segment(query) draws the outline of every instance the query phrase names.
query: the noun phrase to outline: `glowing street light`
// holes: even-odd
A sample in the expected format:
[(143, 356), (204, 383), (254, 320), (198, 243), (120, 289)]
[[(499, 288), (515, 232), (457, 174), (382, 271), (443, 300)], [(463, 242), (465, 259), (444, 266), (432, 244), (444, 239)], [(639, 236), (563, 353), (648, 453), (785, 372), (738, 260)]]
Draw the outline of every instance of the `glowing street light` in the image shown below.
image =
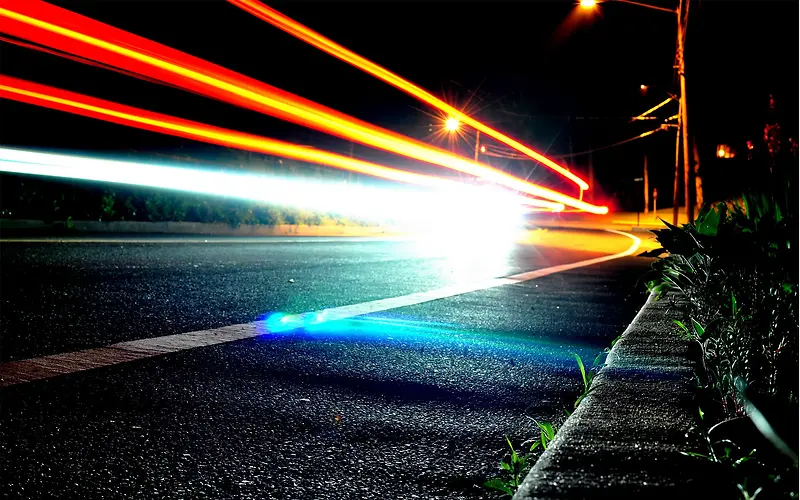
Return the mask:
[(730, 159), (736, 157), (736, 152), (728, 145), (724, 144), (720, 144), (717, 149), (717, 154), (718, 158), (725, 159)]
[(445, 126), (447, 130), (451, 132), (455, 132), (459, 130), (460, 126), (460, 121), (455, 118), (450, 117), (446, 121)]
[[(474, 160), (477, 164), (479, 157), (479, 153), (486, 153), (486, 147), (480, 144), (480, 136), (481, 132), (478, 128), (476, 131), (476, 135), (474, 155)], [(453, 117), (449, 117), (445, 123), (445, 127), (450, 133), (458, 132), (460, 128), (460, 122), (457, 118)]]
[[(677, 51), (675, 61), (675, 68), (678, 74), (680, 83), (679, 108), (679, 134), (682, 138), (683, 149), (684, 181), (684, 198), (688, 220), (694, 220), (695, 201), (698, 197), (702, 197), (701, 189), (694, 180), (696, 174), (691, 165), (689, 146), (688, 117), (686, 97), (685, 60), (685, 36), (688, 19), (688, 12), (690, 0), (679, 0), (677, 8), (672, 9), (653, 5), (633, 0), (603, 0), (603, 3), (621, 3), (634, 5), (654, 10), (666, 12), (674, 15), (677, 21)], [(580, 8), (586, 10), (594, 9), (597, 5), (597, 0), (580, 0)], [(677, 196), (673, 203), (673, 223), (677, 225), (678, 213)], [(640, 87), (643, 93), (647, 90), (645, 84)]]

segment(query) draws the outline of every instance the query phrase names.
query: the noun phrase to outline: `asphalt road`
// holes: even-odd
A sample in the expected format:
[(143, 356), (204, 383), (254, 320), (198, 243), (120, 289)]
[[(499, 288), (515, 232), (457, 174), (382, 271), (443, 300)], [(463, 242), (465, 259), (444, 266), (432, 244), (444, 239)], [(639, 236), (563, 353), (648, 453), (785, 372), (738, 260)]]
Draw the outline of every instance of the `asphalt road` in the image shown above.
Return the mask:
[[(571, 352), (589, 360), (623, 330), (645, 299), (637, 282), (648, 263), (642, 258), (628, 257), (520, 283), (496, 287), (301, 330), (182, 352), (4, 388), (0, 416), (0, 492), (12, 498), (486, 498), (478, 484), (497, 472), (506, 434), (517, 443), (535, 435), (533, 419), (558, 420), (582, 386)], [(609, 253), (609, 240), (623, 251), (631, 241), (620, 235), (565, 232), (563, 238), (584, 250), (497, 242), (439, 240), (435, 242), (342, 240), (210, 242), (1, 243), (2, 301), (0, 360), (7, 361), (252, 321), (276, 312), (296, 313), (386, 298), (582, 260)]]

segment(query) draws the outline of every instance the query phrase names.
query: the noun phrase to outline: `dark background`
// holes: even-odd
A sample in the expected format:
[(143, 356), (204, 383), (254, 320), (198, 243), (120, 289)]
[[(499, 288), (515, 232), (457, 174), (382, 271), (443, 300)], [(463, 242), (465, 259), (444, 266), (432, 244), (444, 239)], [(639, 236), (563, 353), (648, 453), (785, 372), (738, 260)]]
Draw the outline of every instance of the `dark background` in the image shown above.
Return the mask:
[[(478, 118), (546, 153), (560, 155), (596, 149), (656, 128), (658, 122), (629, 123), (629, 119), (663, 100), (678, 87), (673, 68), (676, 32), (675, 16), (630, 5), (604, 3), (595, 14), (578, 13), (572, 1), (494, 2), (322, 2), (269, 2), (276, 9), (474, 114)], [(442, 146), (447, 144), (430, 134), (439, 127), (438, 114), (398, 90), (286, 34), (228, 3), (213, 1), (60, 1), (56, 4), (218, 64), (373, 123)], [(797, 138), (798, 52), (797, 1), (700, 1), (691, 4), (686, 54), (691, 135), (696, 137), (710, 186), (725, 174), (715, 167), (714, 152), (718, 143), (729, 143), (740, 150), (748, 138), (760, 144), (770, 92), (776, 96), (786, 136)], [(0, 69), (6, 74), (206, 123), (348, 153), (350, 143), (252, 112), (183, 92), (3, 43)], [(6, 101), (0, 102), (0, 139), (5, 145), (141, 153), (167, 153), (214, 161), (227, 161), (235, 156), (225, 149)], [(644, 154), (648, 155), (652, 186), (659, 189), (664, 206), (669, 205), (676, 139), (672, 132), (663, 132), (617, 147), (561, 160), (585, 175), (591, 160), (601, 201), (612, 202), (616, 208), (635, 209), (641, 195), (632, 178), (640, 176)], [(437, 168), (356, 145), (354, 155), (402, 168), (434, 172)], [(535, 169), (532, 180), (567, 189), (549, 169)], [(489, 157), (488, 162), (522, 175), (525, 171), (520, 162)], [(659, 110), (659, 116), (675, 115), (678, 106), (672, 103)], [(676, 1), (654, 0), (651, 4), (672, 8)], [(461, 154), (470, 155), (469, 144), (461, 142)], [(644, 94), (639, 84), (651, 86)]]

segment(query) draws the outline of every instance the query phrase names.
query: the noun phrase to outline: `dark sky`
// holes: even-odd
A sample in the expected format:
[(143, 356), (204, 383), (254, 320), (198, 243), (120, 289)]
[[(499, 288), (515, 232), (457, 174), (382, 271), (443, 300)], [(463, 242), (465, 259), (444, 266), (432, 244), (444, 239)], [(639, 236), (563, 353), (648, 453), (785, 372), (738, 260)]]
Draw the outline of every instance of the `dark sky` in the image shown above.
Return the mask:
[[(621, 4), (605, 3), (600, 15), (576, 17), (573, 1), (479, 2), (295, 1), (269, 3), (282, 12), (459, 106), (471, 99), (477, 117), (541, 150), (560, 155), (604, 146), (653, 128), (652, 123), (629, 124), (627, 119), (663, 100), (674, 87), (675, 18), (669, 14)], [(223, 1), (117, 1), (60, 1), (56, 4), (189, 53), (360, 118), (420, 139), (427, 139), (431, 111), (399, 91), (299, 41)], [(776, 94), (794, 134), (797, 128), (798, 61), (797, 1), (693, 1), (687, 47), (690, 122), (703, 154), (713, 153), (716, 143), (741, 141), (758, 134), (770, 91)], [(232, 106), (3, 43), (0, 70), (9, 75), (233, 129), (348, 152), (349, 143)], [(183, 148), (191, 154), (215, 158), (219, 148), (3, 101), (0, 138), (4, 144), (57, 148), (150, 151)], [(640, 172), (643, 154), (649, 156), (655, 184), (668, 187), (674, 155), (674, 133), (661, 133), (643, 140), (591, 155), (599, 185), (608, 193), (629, 189), (630, 180)], [(427, 169), (411, 161), (357, 147), (356, 155), (404, 168)], [(577, 156), (573, 168), (585, 172), (589, 156)], [(539, 169), (534, 177), (554, 185), (556, 177)], [(674, 7), (672, 0), (652, 0), (652, 4)], [(676, 105), (664, 107), (665, 116), (676, 113)], [(651, 86), (646, 96), (638, 89), (642, 82)], [(513, 161), (503, 167), (520, 169)]]

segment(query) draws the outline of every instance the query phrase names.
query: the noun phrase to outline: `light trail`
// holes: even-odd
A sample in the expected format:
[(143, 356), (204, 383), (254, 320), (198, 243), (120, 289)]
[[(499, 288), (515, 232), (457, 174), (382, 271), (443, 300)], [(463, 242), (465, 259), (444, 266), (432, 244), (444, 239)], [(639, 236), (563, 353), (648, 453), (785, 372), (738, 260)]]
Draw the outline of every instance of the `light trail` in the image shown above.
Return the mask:
[(495, 227), (519, 228), (526, 210), (512, 197), (503, 192), (483, 188), (433, 189), (363, 186), (349, 184), (314, 181), (248, 173), (235, 173), (142, 162), (122, 161), (83, 156), (47, 153), (0, 147), (0, 172), (74, 179), (167, 189), (236, 198), (315, 211), (319, 213), (334, 213), (378, 221), (406, 224), (415, 229), (424, 229), (430, 226), (440, 231), (451, 224), (457, 227), (464, 221), (482, 228), (487, 222)]
[(187, 90), (177, 86), (164, 82), (115, 67), (63, 52), (56, 50), (52, 50), (45, 47), (34, 44), (24, 42), (16, 39), (5, 37), (0, 35), (0, 41), (13, 44), (18, 46), (71, 60), (87, 65), (104, 69), (147, 81), (152, 83), (164, 85), (181, 90)]
[[(389, 180), (429, 187), (448, 189), (467, 187), (452, 181), (432, 176), (405, 171), (351, 158), (326, 151), (211, 126), (144, 110), (6, 76), (0, 74), (0, 96), (14, 100), (133, 127), (220, 145), (299, 160), (355, 172)], [(517, 196), (516, 201), (529, 206), (544, 208), (553, 211), (562, 211), (565, 205), (549, 201)]]
[(590, 186), (581, 178), (552, 160), (515, 140), (473, 118), (443, 101), (432, 94), (394, 73), (353, 52), (270, 7), (256, 0), (228, 0), (229, 2), (293, 36), (345, 62), (362, 70), (428, 104), (444, 112), (449, 116), (472, 127), (518, 151), (576, 183), (583, 190), (588, 190)]
[(647, 119), (649, 114), (674, 100), (671, 96), (662, 102), (658, 104), (637, 116), (631, 119), (631, 122), (639, 120), (643, 120)]
[(483, 164), (468, 161), (461, 157), (356, 119), (203, 60), (38, 0), (7, 0), (0, 9), (0, 31), (85, 58), (113, 66), (214, 98), (312, 128), (353, 141), (469, 174), (521, 192), (597, 214), (607, 213), (609, 208), (596, 206), (567, 195), (523, 180)]

